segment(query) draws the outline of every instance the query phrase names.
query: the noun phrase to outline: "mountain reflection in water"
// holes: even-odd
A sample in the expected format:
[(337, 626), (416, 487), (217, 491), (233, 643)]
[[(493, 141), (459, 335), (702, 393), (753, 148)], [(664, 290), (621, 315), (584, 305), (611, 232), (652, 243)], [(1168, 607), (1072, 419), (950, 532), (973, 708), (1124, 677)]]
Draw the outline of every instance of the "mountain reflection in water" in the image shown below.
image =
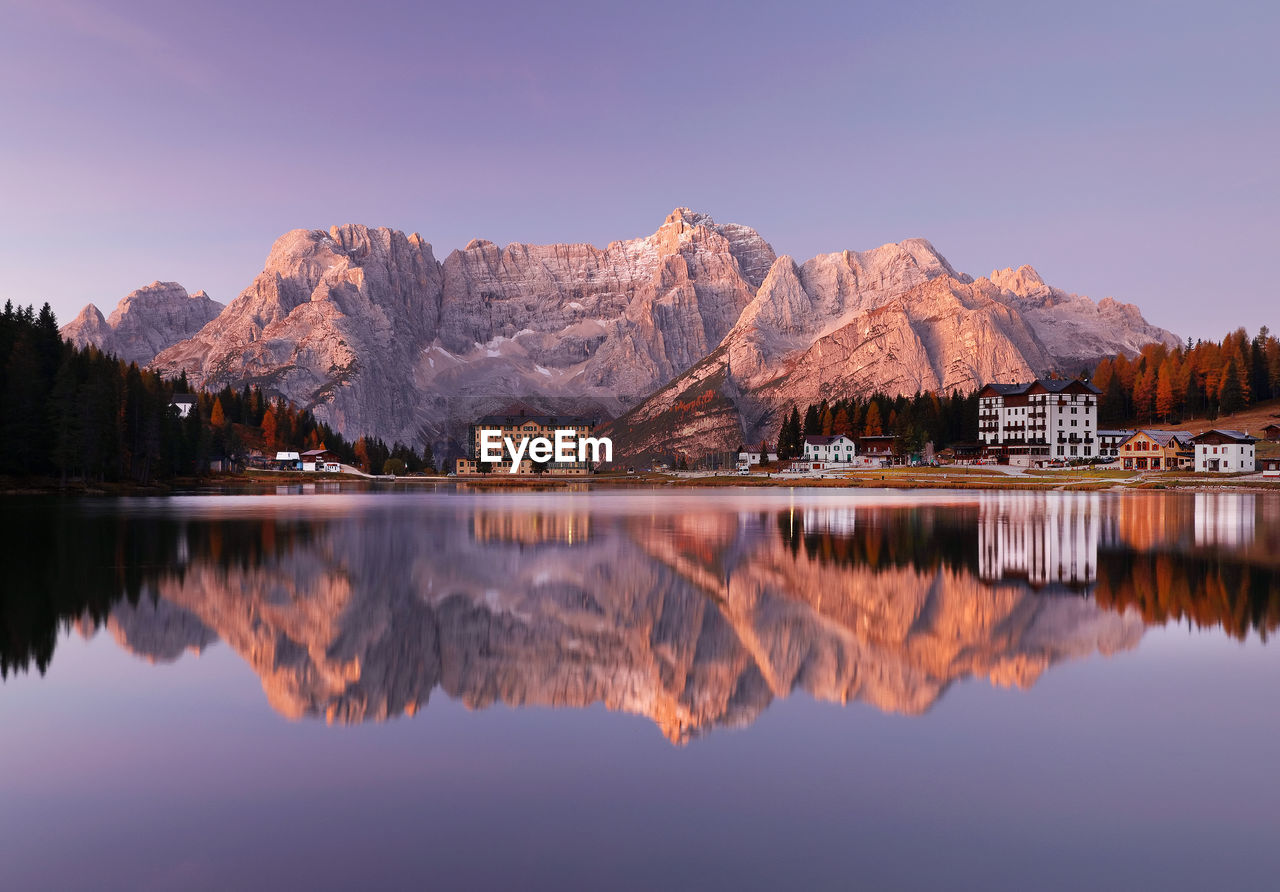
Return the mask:
[(972, 677), (1027, 687), (1057, 661), (1135, 648), (1146, 625), (1185, 621), (1263, 638), (1280, 623), (1279, 500), (1245, 493), (1151, 494), (992, 492), (905, 497), (852, 492), (756, 492), (205, 497), (35, 504), (4, 514), (2, 542), (11, 571), (0, 593), (0, 670), (46, 669), (61, 629), (72, 625), (87, 636), (104, 624), (122, 647), (150, 660), (170, 661), (223, 640), (257, 672), (271, 706), (287, 717), (322, 716), (335, 723), (379, 720), (420, 710), (436, 688), (474, 708), (497, 703), (580, 707), (595, 703), (648, 717), (677, 743), (714, 727), (749, 725), (773, 699), (800, 689), (823, 701), (859, 700), (891, 712), (924, 713), (954, 681)]

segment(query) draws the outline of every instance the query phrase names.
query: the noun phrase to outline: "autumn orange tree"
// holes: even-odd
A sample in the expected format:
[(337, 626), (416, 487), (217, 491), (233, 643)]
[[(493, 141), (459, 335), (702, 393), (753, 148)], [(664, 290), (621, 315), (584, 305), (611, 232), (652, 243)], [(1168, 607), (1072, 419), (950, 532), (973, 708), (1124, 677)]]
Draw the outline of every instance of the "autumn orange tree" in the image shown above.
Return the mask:
[(1132, 359), (1122, 355), (1101, 360), (1094, 371), (1093, 382), (1102, 392), (1100, 414), (1103, 425), (1131, 422), (1178, 422), (1193, 418), (1215, 419), (1219, 414), (1232, 414), (1262, 400), (1280, 397), (1280, 341), (1264, 326), (1252, 339), (1242, 327), (1224, 337), (1220, 342), (1202, 341), (1172, 347), (1159, 343), (1148, 344)]

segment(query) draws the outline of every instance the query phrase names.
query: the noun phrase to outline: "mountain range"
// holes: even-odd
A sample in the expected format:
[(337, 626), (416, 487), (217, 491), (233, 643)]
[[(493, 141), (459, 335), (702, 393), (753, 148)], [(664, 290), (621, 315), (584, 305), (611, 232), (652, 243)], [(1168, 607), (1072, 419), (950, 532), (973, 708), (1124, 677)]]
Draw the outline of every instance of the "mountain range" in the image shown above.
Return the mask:
[(801, 263), (780, 255), (754, 230), (679, 207), (652, 235), (608, 244), (498, 245), (479, 238), (440, 261), (421, 235), (358, 225), (288, 232), (274, 243), (261, 274), (225, 308), (202, 292), (190, 295), (177, 283), (154, 283), (125, 297), (107, 319), (92, 304), (63, 329), (63, 335), (210, 389), (255, 384), (308, 409), (341, 432), (457, 449), (469, 421), (517, 402), (532, 411), (605, 417), (621, 455), (680, 451), (694, 456), (775, 435), (782, 411), (835, 394), (969, 390), (985, 382), (1076, 372), (1105, 355), (1135, 353), (1145, 342), (1177, 343), (1175, 335), (1148, 323), (1135, 305), (1093, 300), (1048, 286), (1030, 266), (1000, 270), (978, 280), (955, 270), (927, 240), (912, 239), (866, 251), (823, 254)]

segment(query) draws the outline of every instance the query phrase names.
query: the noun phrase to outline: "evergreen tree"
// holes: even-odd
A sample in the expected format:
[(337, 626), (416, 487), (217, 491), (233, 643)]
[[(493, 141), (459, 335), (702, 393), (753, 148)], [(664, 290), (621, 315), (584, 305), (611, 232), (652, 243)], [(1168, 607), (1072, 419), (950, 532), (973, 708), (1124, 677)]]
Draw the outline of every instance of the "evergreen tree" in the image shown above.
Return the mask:
[(798, 409), (793, 405), (790, 413), (785, 419), (780, 430), (778, 440), (778, 454), (780, 459), (796, 458), (801, 454), (803, 445), (803, 429)]
[(812, 436), (820, 434), (822, 425), (819, 410), (817, 406), (811, 404), (806, 411), (803, 424), (803, 436)]
[(1246, 406), (1240, 378), (1240, 371), (1234, 355), (1229, 361), (1222, 379), (1221, 387), (1219, 393), (1219, 407), (1221, 412), (1229, 415), (1240, 411)]

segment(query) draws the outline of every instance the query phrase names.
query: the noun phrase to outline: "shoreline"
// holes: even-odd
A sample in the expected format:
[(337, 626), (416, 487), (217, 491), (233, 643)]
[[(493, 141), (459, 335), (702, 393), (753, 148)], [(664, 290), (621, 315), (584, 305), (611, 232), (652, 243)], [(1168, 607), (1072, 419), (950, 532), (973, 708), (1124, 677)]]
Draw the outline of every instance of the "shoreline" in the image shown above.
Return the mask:
[(359, 484), (363, 488), (426, 486), (447, 486), (456, 490), (566, 489), (630, 487), (735, 488), (954, 489), (1074, 491), (1243, 491), (1280, 493), (1280, 479), (1259, 479), (1254, 475), (1222, 478), (1173, 476), (1167, 478), (1100, 472), (1077, 474), (1009, 474), (976, 469), (900, 468), (866, 472), (853, 472), (841, 477), (816, 477), (700, 472), (652, 473), (628, 475), (610, 473), (580, 477), (526, 476), (503, 477), (498, 475), (461, 478), (438, 475), (402, 476), (390, 481), (345, 474), (320, 474), (309, 472), (222, 473), (196, 478), (182, 478), (145, 485), (128, 483), (68, 481), (65, 485), (57, 479), (0, 477), (0, 496), (39, 496), (112, 497), (150, 495), (195, 494), (229, 487), (252, 488), (274, 485)]

